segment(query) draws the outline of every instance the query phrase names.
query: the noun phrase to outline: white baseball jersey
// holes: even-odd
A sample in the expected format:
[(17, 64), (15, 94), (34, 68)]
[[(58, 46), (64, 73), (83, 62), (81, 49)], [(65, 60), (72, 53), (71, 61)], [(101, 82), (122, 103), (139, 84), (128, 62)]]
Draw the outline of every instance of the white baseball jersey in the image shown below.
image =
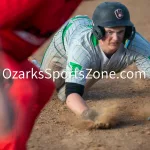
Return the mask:
[(119, 72), (134, 62), (135, 62), (139, 70), (145, 72), (147, 77), (150, 78), (150, 43), (145, 39), (138, 33), (136, 33), (134, 38), (127, 49), (125, 48), (124, 44), (121, 44), (120, 48), (112, 55), (110, 60), (101, 49), (99, 45), (97, 40), (92, 33), (92, 20), (87, 16), (76, 16), (65, 23), (61, 29), (55, 34), (51, 43), (47, 50), (43, 59), (42, 65), (42, 69), (48, 69), (50, 64), (54, 62), (57, 67), (60, 67), (66, 71), (70, 75), (66, 78), (65, 82), (77, 83), (85, 86), (86, 80), (86, 75), (90, 71), (86, 69), (91, 69), (94, 71), (100, 71), (98, 72), (107, 71), (108, 73), (111, 71)]

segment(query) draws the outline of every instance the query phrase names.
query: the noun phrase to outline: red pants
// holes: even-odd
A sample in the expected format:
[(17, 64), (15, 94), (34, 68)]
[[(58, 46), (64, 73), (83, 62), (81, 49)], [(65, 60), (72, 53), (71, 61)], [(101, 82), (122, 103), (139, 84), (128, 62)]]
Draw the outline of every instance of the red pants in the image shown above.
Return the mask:
[[(8, 95), (13, 102), (15, 107), (15, 115), (16, 113), (15, 119), (15, 123), (13, 127), (12, 131), (9, 132), (4, 138), (0, 139), (0, 150), (26, 150), (26, 143), (29, 137), (36, 119), (40, 112), (44, 106), (49, 100), (54, 90), (54, 85), (52, 81), (48, 79), (37, 79), (30, 74), (27, 75), (29, 76), (23, 78), (23, 76), (17, 76), (24, 79), (14, 79), (11, 87), (9, 91)], [(14, 60), (7, 55), (5, 54), (0, 54), (2, 59), (0, 60), (0, 64), (3, 69), (9, 68), (12, 73), (13, 76), (14, 74), (15, 73), (11, 71), (21, 71), (25, 73), (33, 68), (34, 71), (39, 71), (39, 69), (37, 68), (31, 63), (27, 60), (24, 61), (19, 64)], [(36, 77), (41, 77), (41, 76), (37, 74)]]

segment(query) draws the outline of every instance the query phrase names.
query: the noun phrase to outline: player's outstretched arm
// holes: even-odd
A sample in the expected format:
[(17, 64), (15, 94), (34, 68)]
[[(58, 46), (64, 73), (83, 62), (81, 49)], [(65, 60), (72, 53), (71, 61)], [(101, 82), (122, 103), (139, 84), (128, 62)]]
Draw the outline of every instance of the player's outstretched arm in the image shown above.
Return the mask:
[(84, 100), (80, 95), (76, 93), (71, 93), (67, 98), (66, 103), (69, 109), (73, 110), (71, 111), (73, 112), (82, 119), (82, 121), (84, 124), (85, 129), (108, 129), (115, 126), (118, 122), (116, 115), (113, 113), (116, 108), (115, 107), (111, 107), (112, 112), (113, 116), (109, 115), (109, 117), (106, 116), (108, 116), (107, 112), (100, 113), (93, 109), (89, 108)]

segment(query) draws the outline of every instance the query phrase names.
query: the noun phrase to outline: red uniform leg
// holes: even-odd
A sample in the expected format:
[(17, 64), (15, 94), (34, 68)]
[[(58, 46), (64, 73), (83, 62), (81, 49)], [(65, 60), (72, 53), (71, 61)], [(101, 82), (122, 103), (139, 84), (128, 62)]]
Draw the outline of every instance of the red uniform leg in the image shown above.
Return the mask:
[[(24, 77), (24, 79), (13, 79), (13, 83), (10, 88), (8, 92), (8, 96), (9, 96), (11, 101), (13, 102), (15, 110), (15, 120), (13, 128), (6, 136), (1, 139), (0, 140), (0, 150), (26, 150), (26, 144), (32, 130), (35, 120), (44, 106), (50, 99), (55, 88), (54, 89), (54, 84), (51, 80), (47, 79), (40, 79), (32, 78), (31, 72), (30, 74), (29, 72), (28, 76)], [(25, 73), (33, 68), (34, 72), (37, 71), (37, 72), (40, 70), (37, 68), (31, 63), (27, 60), (26, 60), (19, 65), (7, 55), (4, 54), (3, 58), (3, 62), (1, 67), (4, 69), (5, 68), (9, 68), (14, 76), (14, 72), (12, 72), (13, 71), (21, 71), (23, 75), (23, 71)], [(19, 77), (21, 78), (20, 73), (15, 78)], [(41, 77), (38, 73), (37, 77)]]

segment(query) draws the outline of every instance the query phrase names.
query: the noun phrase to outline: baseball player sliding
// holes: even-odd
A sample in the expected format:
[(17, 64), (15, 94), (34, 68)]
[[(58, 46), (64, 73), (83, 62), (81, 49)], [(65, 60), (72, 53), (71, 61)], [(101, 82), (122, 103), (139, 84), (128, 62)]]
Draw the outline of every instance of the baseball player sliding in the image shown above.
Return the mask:
[[(130, 14), (126, 6), (118, 2), (104, 2), (97, 6), (93, 14), (92, 20), (87, 16), (77, 16), (71, 19), (64, 24), (61, 28), (54, 36), (45, 54), (41, 65), (41, 69), (51, 76), (54, 80), (56, 85), (58, 96), (61, 101), (65, 101), (69, 109), (73, 112), (81, 117), (86, 120), (91, 120), (96, 128), (109, 128), (113, 126), (113, 122), (108, 122), (106, 123), (96, 119), (97, 118), (101, 118), (101, 116), (97, 117), (97, 112), (89, 108), (83, 98), (83, 93), (95, 83), (98, 79), (93, 78), (89, 80), (86, 77), (91, 69), (91, 74), (96, 71), (100, 73), (103, 71), (110, 73), (113, 71), (117, 73), (121, 71), (131, 64), (135, 62), (137, 67), (140, 71), (144, 71), (147, 78), (150, 78), (150, 45), (148, 41), (141, 35), (136, 31), (134, 25), (130, 19)], [(59, 73), (59, 77), (55, 76)]]

